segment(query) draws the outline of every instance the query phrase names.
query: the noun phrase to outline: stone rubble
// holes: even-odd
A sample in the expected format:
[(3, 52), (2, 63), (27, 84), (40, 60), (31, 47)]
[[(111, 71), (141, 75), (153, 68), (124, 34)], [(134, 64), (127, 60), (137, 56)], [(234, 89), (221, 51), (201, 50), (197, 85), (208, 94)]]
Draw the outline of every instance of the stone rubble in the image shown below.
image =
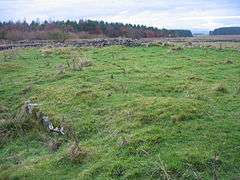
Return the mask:
[(121, 45), (131, 47), (143, 45), (142, 44), (146, 41), (142, 40), (135, 39), (121, 38), (116, 38), (112, 39), (101, 39), (81, 40), (74, 40), (62, 42), (59, 42), (47, 40), (26, 40), (14, 42), (10, 42), (0, 43), (0, 51), (18, 48), (38, 47), (56, 47), (54, 48), (61, 47), (87, 47), (91, 46), (96, 47), (101, 47), (115, 45)]
[(39, 107), (37, 103), (33, 103), (30, 101), (26, 101), (24, 107), (25, 105), (25, 110), (27, 114), (35, 116), (37, 120), (41, 121), (40, 122), (47, 130), (59, 133), (64, 135), (64, 128), (62, 127), (55, 127), (54, 129), (54, 127), (48, 116), (44, 115), (43, 113), (39, 111), (38, 107)]

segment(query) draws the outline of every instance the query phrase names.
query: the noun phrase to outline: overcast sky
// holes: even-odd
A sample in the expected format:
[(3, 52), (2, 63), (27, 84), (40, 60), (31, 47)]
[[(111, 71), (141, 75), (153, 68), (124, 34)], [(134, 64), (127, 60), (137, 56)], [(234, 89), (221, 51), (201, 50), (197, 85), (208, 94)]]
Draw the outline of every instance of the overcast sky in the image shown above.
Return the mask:
[(240, 0), (0, 0), (0, 21), (17, 20), (21, 20), (25, 19), (29, 22), (38, 18), (41, 20), (64, 20), (69, 19), (74, 20), (85, 19), (102, 20), (110, 22), (118, 22), (138, 24), (143, 24), (148, 26), (152, 26), (160, 28), (176, 29), (190, 29), (196, 32), (199, 31), (207, 31), (218, 27), (229, 26), (240, 26)]

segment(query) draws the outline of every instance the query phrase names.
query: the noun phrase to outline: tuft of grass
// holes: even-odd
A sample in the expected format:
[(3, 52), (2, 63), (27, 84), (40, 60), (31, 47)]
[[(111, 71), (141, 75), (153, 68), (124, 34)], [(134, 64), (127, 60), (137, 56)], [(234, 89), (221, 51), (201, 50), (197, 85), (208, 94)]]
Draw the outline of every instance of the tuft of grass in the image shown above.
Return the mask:
[(240, 84), (237, 88), (236, 94), (237, 93), (239, 96), (240, 92)]
[(28, 85), (22, 90), (21, 94), (25, 95), (26, 94), (30, 92), (31, 92), (32, 88), (32, 84), (29, 85)]
[(48, 142), (47, 141), (47, 146), (50, 151), (51, 152), (55, 152), (59, 149), (62, 144), (62, 142), (61, 141), (51, 140)]
[(220, 84), (215, 85), (213, 88), (214, 91), (222, 93), (228, 93), (228, 91), (227, 87), (223, 84), (220, 83)]
[(179, 114), (181, 115), (175, 115), (171, 116), (171, 120), (174, 122), (182, 122), (183, 121), (188, 117), (184, 114)]
[(225, 64), (234, 64), (234, 61), (229, 59), (227, 60), (226, 60)]
[(52, 57), (50, 56), (54, 53), (55, 49), (53, 48), (44, 48), (40, 49), (40, 51), (41, 55), (45, 58), (47, 58)]
[(69, 61), (67, 62), (68, 66), (68, 67), (72, 67), (73, 70), (83, 70), (84, 67), (88, 67), (93, 65), (93, 63), (89, 60), (88, 60), (86, 56), (84, 57), (79, 55), (78, 53), (74, 52), (73, 52), (71, 56), (72, 56), (71, 59), (70, 63)]
[(81, 147), (76, 143), (75, 143), (71, 145), (69, 149), (69, 152), (68, 152), (70, 160), (75, 163), (79, 163), (83, 162), (83, 161), (86, 157), (88, 154), (86, 150)]
[(173, 51), (180, 51), (184, 49), (182, 46), (175, 46), (170, 49)]

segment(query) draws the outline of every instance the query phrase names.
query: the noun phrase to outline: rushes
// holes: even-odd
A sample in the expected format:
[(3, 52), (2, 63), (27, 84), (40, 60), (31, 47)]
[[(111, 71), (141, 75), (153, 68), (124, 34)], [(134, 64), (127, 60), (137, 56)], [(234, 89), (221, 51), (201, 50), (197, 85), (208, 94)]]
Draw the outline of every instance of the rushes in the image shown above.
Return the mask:
[(84, 67), (87, 67), (92, 66), (92, 62), (88, 60), (86, 56), (82, 57), (77, 54), (78, 53), (73, 53), (71, 59), (69, 64), (69, 62), (67, 63), (69, 67), (70, 67), (74, 70), (83, 70)]
[(89, 67), (93, 65), (93, 64), (85, 55), (84, 57), (79, 55), (75, 52), (73, 52), (70, 56), (70, 60), (68, 60), (67, 59), (66, 64), (60, 64), (57, 66), (58, 72), (58, 74), (66, 74), (64, 73), (68, 70), (79, 71), (84, 70), (85, 67)]

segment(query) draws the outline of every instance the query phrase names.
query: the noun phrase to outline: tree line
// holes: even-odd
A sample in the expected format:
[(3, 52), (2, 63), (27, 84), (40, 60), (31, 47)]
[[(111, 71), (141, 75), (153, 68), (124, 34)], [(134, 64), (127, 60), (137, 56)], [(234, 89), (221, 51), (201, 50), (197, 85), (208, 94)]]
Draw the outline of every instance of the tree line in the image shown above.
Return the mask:
[(211, 30), (209, 34), (212, 35), (240, 35), (240, 27), (223, 27), (221, 28), (216, 29), (212, 31)]
[(191, 30), (173, 30), (161, 29), (153, 27), (149, 27), (142, 25), (137, 25), (118, 23), (110, 23), (102, 21), (85, 20), (73, 21), (68, 20), (66, 21), (45, 21), (41, 23), (37, 20), (30, 23), (23, 21), (11, 22), (13, 21), (5, 22), (0, 22), (0, 39), (20, 40), (21, 39), (45, 39), (68, 38), (70, 35), (76, 38), (80, 38), (102, 37), (108, 37), (113, 38), (118, 37), (135, 38), (133, 39), (146, 38), (169, 37), (188, 37), (192, 36)]

